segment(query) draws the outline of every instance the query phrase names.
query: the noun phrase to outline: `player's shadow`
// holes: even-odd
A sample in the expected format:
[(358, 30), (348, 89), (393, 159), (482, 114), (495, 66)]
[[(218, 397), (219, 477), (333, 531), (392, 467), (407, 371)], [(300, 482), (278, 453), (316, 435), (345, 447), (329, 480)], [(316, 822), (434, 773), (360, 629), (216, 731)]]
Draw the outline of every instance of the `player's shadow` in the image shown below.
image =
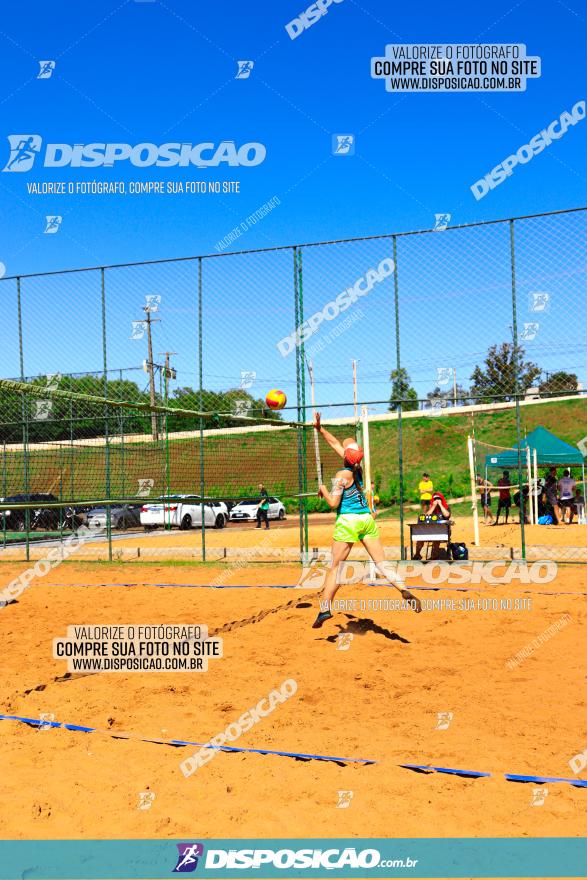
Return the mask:
[(377, 624), (371, 618), (357, 618), (351, 614), (345, 614), (349, 622), (345, 625), (338, 625), (340, 632), (334, 635), (329, 636), (325, 639), (330, 642), (336, 642), (340, 634), (347, 633), (355, 635), (364, 635), (369, 632), (381, 635), (385, 638), (391, 640), (397, 640), (405, 644), (411, 643), (396, 632), (383, 627)]

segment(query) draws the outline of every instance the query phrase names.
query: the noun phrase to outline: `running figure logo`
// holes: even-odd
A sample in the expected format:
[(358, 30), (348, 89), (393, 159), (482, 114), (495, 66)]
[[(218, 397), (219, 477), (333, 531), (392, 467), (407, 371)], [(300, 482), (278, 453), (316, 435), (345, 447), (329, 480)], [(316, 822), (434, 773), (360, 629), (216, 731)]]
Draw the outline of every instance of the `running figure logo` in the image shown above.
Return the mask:
[(437, 385), (447, 385), (452, 377), (453, 368), (447, 367), (437, 367)]
[(237, 73), (235, 77), (237, 79), (245, 79), (249, 78), (251, 73), (254, 66), (254, 61), (237, 61), (238, 67)]
[(241, 370), (241, 380), (240, 385), (241, 389), (245, 390), (252, 387), (255, 381), (257, 376), (256, 371), (247, 371)]
[(132, 321), (132, 332), (130, 338), (133, 339), (142, 339), (145, 333), (147, 325), (147, 321)]
[(340, 651), (346, 651), (350, 649), (353, 638), (353, 633), (339, 633), (337, 637), (337, 642), (336, 649)]
[(322, 589), (326, 576), (327, 570), (331, 560), (331, 555), (329, 551), (320, 551), (316, 557), (305, 561), (300, 577), (296, 585), (297, 589)]
[(355, 136), (352, 134), (332, 134), (332, 155), (345, 155), (347, 156), (355, 154)]
[(156, 796), (154, 792), (145, 791), (143, 792), (139, 792), (139, 799), (138, 810), (149, 810), (151, 807)]
[(176, 845), (179, 853), (177, 863), (173, 871), (179, 873), (194, 872), (198, 864), (198, 860), (203, 854), (204, 848), (202, 843), (182, 843)]
[(1, 170), (15, 172), (24, 172), (30, 170), (39, 151), (42, 143), (42, 138), (38, 135), (9, 135), (8, 139), (11, 152), (6, 166)]
[(437, 712), (437, 719), (436, 730), (444, 730), (448, 729), (452, 720), (453, 716), (453, 712)]
[(352, 790), (338, 790), (338, 802), (336, 806), (341, 809), (348, 808), (350, 806), (354, 793)]
[(158, 294), (154, 294), (152, 295), (146, 295), (145, 298), (146, 302), (145, 311), (150, 312), (159, 312), (159, 306), (161, 302), (162, 296)]
[(62, 222), (62, 216), (58, 215), (53, 215), (49, 216), (46, 216), (46, 226), (44, 232), (46, 234), (54, 234), (58, 232)]
[(531, 312), (543, 312), (549, 310), (550, 302), (550, 294), (547, 292), (538, 291), (540, 292), (532, 292), (530, 295), (530, 300), (529, 307)]
[(39, 717), (40, 719), (37, 730), (39, 731), (48, 730), (52, 729), (55, 718), (55, 714), (50, 712), (41, 712)]
[(37, 79), (46, 79), (51, 78), (52, 74), (55, 70), (56, 62), (53, 60), (46, 60), (44, 61), (39, 61), (40, 70), (37, 76)]
[(435, 213), (435, 223), (433, 231), (443, 231), (447, 229), (449, 222), (450, 224), (451, 214), (449, 213)]
[(150, 478), (138, 478), (138, 486), (137, 497), (148, 497), (154, 485), (154, 479)]
[(537, 322), (528, 322), (523, 324), (523, 330), (520, 336), (521, 339), (525, 341), (530, 341), (535, 339), (538, 333), (540, 324)]
[(544, 803), (548, 794), (548, 787), (542, 788), (534, 788), (532, 792), (531, 801), (530, 806), (542, 806)]
[(236, 399), (234, 402), (234, 415), (237, 417), (249, 417), (249, 401), (245, 399)]

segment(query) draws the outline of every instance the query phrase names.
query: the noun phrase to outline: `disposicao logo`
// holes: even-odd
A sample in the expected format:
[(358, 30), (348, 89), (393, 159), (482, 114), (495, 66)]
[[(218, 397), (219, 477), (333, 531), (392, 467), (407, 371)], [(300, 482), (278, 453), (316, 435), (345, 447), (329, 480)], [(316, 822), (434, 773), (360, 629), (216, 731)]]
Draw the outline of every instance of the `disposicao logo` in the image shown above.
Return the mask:
[(182, 873), (193, 872), (197, 867), (199, 858), (203, 855), (204, 847), (202, 843), (182, 843), (176, 844), (178, 851), (177, 863), (173, 871), (175, 873)]
[[(160, 145), (145, 143), (134, 145), (118, 143), (58, 144), (47, 144), (44, 151), (43, 162), (44, 167), (79, 167), (84, 168), (113, 167), (115, 163), (129, 161), (134, 167), (186, 167), (193, 165), (200, 168), (215, 167), (224, 164), (235, 167), (252, 167), (261, 164), (266, 156), (266, 146), (257, 142), (248, 142), (239, 146), (233, 141), (222, 141), (217, 144), (209, 142), (197, 143), (167, 143)], [(41, 151), (42, 139), (40, 135), (9, 135), (10, 156), (3, 171), (22, 172), (30, 170)]]
[(395, 269), (394, 261), (389, 258), (383, 258), (375, 269), (371, 268), (362, 276), (357, 279), (354, 284), (338, 294), (336, 298), (326, 304), (321, 311), (315, 313), (302, 324), (291, 334), (280, 340), (276, 345), (283, 358), (287, 356), (315, 333), (324, 321), (332, 321), (342, 312), (346, 310), (359, 298), (368, 294), (376, 284), (381, 283), (387, 277), (393, 273)]

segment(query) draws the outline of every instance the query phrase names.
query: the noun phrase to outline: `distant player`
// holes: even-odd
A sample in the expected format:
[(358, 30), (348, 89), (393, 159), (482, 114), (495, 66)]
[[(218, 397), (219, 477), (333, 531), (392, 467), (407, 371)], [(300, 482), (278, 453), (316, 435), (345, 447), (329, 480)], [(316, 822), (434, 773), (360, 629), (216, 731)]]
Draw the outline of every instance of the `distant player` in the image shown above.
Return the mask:
[(496, 517), (495, 521), (491, 524), (494, 526), (498, 526), (500, 512), (504, 510), (505, 523), (507, 526), (511, 502), (511, 485), (508, 471), (504, 469), (502, 478), (498, 482), (498, 503)]
[[(335, 474), (331, 491), (323, 483), (319, 488), (319, 494), (337, 514), (333, 537), (331, 565), (327, 573), (320, 602), (321, 609), (312, 627), (319, 628), (333, 616), (330, 609), (332, 600), (339, 588), (337, 581), (338, 568), (348, 557), (355, 543), (361, 541), (379, 572), (390, 582), (396, 575), (395, 570), (385, 559), (385, 553), (379, 537), (379, 531), (368, 505), (363, 489), (361, 464), (363, 452), (351, 437), (341, 442), (321, 426), (320, 414), (316, 413), (314, 427), (334, 451), (342, 457), (344, 466)], [(403, 598), (412, 602), (414, 610), (421, 611), (420, 601), (407, 590), (401, 590)]]
[(260, 496), (258, 506), (256, 520), (257, 518), (257, 523), (256, 528), (260, 530), (262, 522), (264, 522), (266, 530), (270, 528), (268, 519), (269, 509), (269, 500), (267, 491), (261, 482), (258, 487)]

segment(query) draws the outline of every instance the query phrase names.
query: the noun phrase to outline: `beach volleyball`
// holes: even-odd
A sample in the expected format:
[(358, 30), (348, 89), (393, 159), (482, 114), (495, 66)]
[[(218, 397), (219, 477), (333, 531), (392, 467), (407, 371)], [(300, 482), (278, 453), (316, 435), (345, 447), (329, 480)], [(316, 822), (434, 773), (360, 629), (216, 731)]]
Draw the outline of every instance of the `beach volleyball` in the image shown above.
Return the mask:
[(284, 408), (287, 402), (287, 397), (283, 391), (276, 389), (271, 389), (266, 396), (266, 403), (269, 408), (273, 410), (280, 410)]

